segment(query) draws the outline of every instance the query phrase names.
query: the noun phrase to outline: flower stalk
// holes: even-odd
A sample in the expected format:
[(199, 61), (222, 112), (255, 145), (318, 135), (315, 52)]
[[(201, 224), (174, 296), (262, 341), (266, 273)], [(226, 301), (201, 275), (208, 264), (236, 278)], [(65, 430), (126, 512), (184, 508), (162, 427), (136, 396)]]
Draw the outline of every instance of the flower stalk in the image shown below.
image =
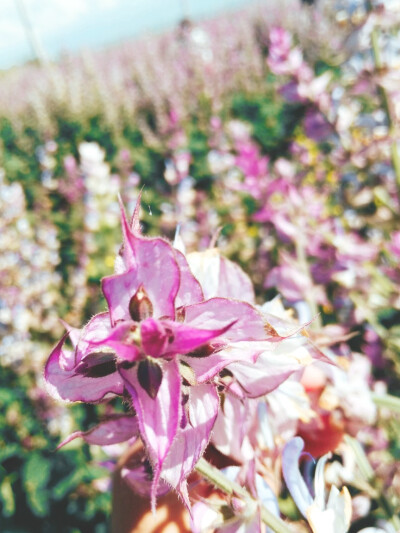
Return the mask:
[(361, 473), (367, 482), (374, 490), (380, 503), (381, 507), (384, 511), (387, 519), (391, 522), (396, 531), (400, 531), (400, 517), (396, 515), (392, 506), (392, 505), (384, 493), (376, 487), (376, 480), (373, 468), (370, 464), (361, 444), (354, 438), (347, 435), (345, 437), (345, 441), (350, 447), (355, 455), (356, 461)]
[(400, 398), (389, 394), (382, 394), (372, 393), (372, 398), (375, 404), (379, 407), (390, 409), (392, 411), (400, 413)]
[[(384, 87), (380, 85), (378, 87), (378, 91), (381, 97), (382, 101), (387, 117), (389, 128), (389, 135), (395, 139), (392, 143), (391, 148), (391, 153), (392, 163), (395, 175), (398, 194), (400, 199), (400, 157), (399, 155), (395, 132), (395, 126), (388, 96)], [(381, 55), (379, 45), (379, 36), (378, 29), (374, 28), (372, 31), (371, 36), (372, 51), (376, 69), (380, 72), (383, 70), (384, 66)]]
[[(308, 277), (313, 285), (313, 281), (309, 265), (306, 254), (304, 239), (300, 235), (295, 241), (295, 246), (297, 259), (300, 267), (303, 273)], [(318, 306), (313, 295), (309, 295), (306, 299), (306, 301), (310, 309), (313, 320), (310, 327), (313, 327), (318, 330), (322, 328), (321, 316), (318, 309)]]
[[(204, 458), (200, 458), (195, 468), (196, 471), (211, 483), (224, 492), (229, 495), (235, 494), (241, 497), (246, 501), (254, 500), (253, 499), (247, 490), (236, 482), (230, 480), (219, 470), (206, 461)], [(261, 517), (262, 521), (276, 533), (293, 533), (292, 529), (287, 526), (283, 520), (273, 514), (264, 506), (260, 505)]]

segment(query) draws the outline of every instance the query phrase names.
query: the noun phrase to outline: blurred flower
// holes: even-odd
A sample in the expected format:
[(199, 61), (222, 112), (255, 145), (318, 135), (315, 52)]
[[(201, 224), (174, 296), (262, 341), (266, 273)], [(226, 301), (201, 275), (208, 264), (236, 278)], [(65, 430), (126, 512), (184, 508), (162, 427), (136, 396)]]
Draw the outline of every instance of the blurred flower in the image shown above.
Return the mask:
[(326, 455), (319, 460), (316, 467), (314, 482), (315, 497), (313, 498), (302, 477), (299, 468), (299, 461), (304, 444), (300, 437), (296, 437), (285, 445), (282, 455), (282, 469), (284, 478), (289, 491), (299, 509), (303, 515), (308, 521), (313, 533), (346, 533), (350, 527), (351, 513), (351, 498), (347, 488), (344, 486), (341, 492), (333, 485), (327, 501), (325, 496), (324, 466), (331, 455)]

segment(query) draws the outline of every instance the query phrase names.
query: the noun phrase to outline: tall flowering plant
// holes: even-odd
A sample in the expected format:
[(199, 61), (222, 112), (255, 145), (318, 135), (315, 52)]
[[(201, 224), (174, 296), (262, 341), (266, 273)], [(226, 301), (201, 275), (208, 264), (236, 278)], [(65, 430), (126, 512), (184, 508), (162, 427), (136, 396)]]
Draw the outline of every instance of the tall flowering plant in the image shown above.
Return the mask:
[[(147, 477), (153, 510), (157, 495), (170, 486), (176, 490), (190, 509), (187, 485), (187, 478), (205, 452), (218, 415), (222, 413), (221, 402), (231, 397), (243, 402), (248, 398), (263, 397), (315, 359), (324, 359), (323, 354), (309, 344), (307, 337), (300, 334), (301, 328), (278, 333), (262, 309), (255, 305), (251, 282), (241, 269), (229, 261), (213, 257), (214, 267), (209, 269), (209, 254), (203, 258), (202, 267), (197, 257), (193, 263), (201, 283), (193, 274), (183, 253), (161, 237), (144, 237), (140, 230), (138, 201), (130, 224), (122, 207), (123, 243), (115, 262), (115, 274), (102, 279), (102, 288), (109, 309), (95, 316), (81, 329), (66, 326), (67, 332), (53, 350), (46, 365), (45, 378), (50, 394), (63, 401), (97, 403), (119, 395), (127, 400), (131, 408), (129, 414), (112, 416), (90, 431), (73, 433), (63, 444), (78, 436), (93, 444), (108, 445), (141, 438), (148, 458)], [(134, 487), (137, 480), (137, 472), (126, 472)], [(237, 299), (238, 286), (242, 287), (246, 301)], [(66, 347), (67, 336), (72, 344), (72, 350)], [(217, 434), (221, 438), (221, 427)]]

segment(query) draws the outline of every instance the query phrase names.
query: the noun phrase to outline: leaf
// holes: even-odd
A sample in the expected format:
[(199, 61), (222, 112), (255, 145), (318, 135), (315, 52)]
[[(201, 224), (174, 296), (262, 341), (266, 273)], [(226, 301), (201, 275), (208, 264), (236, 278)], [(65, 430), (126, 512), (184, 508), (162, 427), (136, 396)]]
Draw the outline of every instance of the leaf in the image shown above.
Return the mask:
[(15, 500), (10, 479), (7, 477), (3, 479), (3, 480), (0, 486), (0, 498), (3, 504), (2, 514), (6, 517), (12, 516), (15, 511)]
[(21, 448), (17, 443), (14, 443), (3, 446), (0, 446), (0, 462), (4, 461), (10, 457), (16, 455), (18, 455), (21, 450)]
[(58, 500), (63, 498), (70, 492), (76, 488), (85, 478), (87, 474), (86, 469), (82, 468), (79, 468), (63, 479), (53, 488), (52, 493), (54, 498)]
[(84, 466), (75, 470), (68, 476), (61, 480), (52, 490), (52, 495), (55, 499), (59, 500), (65, 497), (68, 493), (73, 491), (77, 486), (84, 482), (89, 482), (96, 479), (109, 475), (109, 471), (105, 468), (95, 465), (90, 465)]
[(38, 453), (32, 453), (24, 465), (23, 470), (23, 482), (28, 493), (34, 492), (46, 486), (49, 480), (51, 467), (50, 461)]
[(32, 511), (36, 516), (43, 517), (48, 514), (49, 506), (49, 499), (48, 490), (39, 489), (27, 493), (27, 502)]

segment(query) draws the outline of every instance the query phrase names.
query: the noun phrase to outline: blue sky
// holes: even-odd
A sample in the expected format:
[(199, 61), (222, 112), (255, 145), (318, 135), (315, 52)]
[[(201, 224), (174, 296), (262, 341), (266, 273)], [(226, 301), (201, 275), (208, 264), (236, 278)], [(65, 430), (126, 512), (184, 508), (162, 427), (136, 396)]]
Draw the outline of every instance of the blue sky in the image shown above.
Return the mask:
[(148, 32), (156, 32), (174, 25), (186, 14), (194, 20), (209, 17), (216, 13), (245, 6), (254, 3), (254, 0), (0, 0), (0, 69), (4, 69), (32, 58), (32, 53), (18, 9), (18, 4), (25, 4), (32, 24), (45, 52), (49, 57), (54, 58), (62, 51), (75, 51), (81, 48), (101, 46), (113, 43)]

